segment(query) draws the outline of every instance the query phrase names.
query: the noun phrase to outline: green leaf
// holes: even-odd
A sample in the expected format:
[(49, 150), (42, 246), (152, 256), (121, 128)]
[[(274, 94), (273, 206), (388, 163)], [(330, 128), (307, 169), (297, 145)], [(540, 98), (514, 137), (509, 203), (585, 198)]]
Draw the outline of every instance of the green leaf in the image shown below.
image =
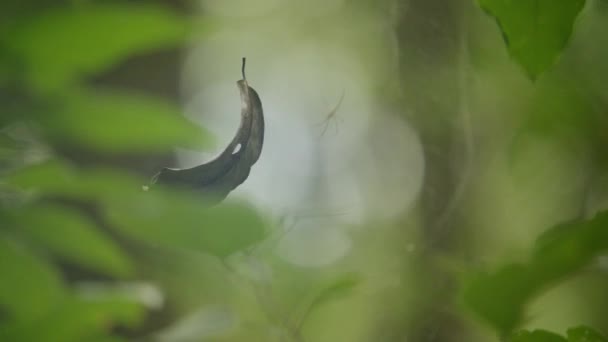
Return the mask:
[(0, 132), (0, 161), (9, 160), (14, 159), (18, 157), (21, 149), (22, 148), (21, 144), (11, 137), (4, 132)]
[(330, 283), (322, 286), (318, 292), (314, 293), (313, 297), (309, 301), (305, 309), (300, 315), (296, 324), (298, 327), (305, 323), (306, 319), (316, 310), (317, 310), (324, 305), (332, 301), (346, 296), (351, 293), (356, 286), (360, 283), (360, 279), (359, 275), (353, 273), (349, 273), (341, 276)]
[(311, 303), (310, 307), (310, 311), (312, 311), (326, 303), (331, 301), (345, 296), (351, 293), (354, 288), (358, 285), (360, 281), (360, 277), (356, 274), (346, 274), (335, 280), (328, 286), (324, 288), (316, 295)]
[(554, 227), (538, 238), (530, 260), (524, 264), (510, 264), (492, 273), (478, 272), (470, 276), (465, 283), (462, 294), (465, 305), (474, 312), (489, 323), (503, 336), (508, 336), (523, 320), (525, 305), (542, 290), (555, 284), (560, 280), (580, 270), (592, 261), (597, 255), (608, 250), (608, 211), (600, 213), (588, 221), (566, 223)]
[(219, 256), (225, 256), (247, 247), (264, 238), (265, 234), (264, 221), (252, 208), (242, 204), (226, 204), (209, 208), (209, 202), (199, 195), (186, 192), (172, 191), (159, 186), (147, 191), (142, 191), (143, 181), (138, 183), (137, 179), (124, 174), (108, 170), (98, 170), (78, 171), (59, 161), (29, 167), (8, 177), (8, 182), (13, 185), (43, 195), (59, 195), (78, 199), (98, 201), (111, 223), (122, 232), (136, 238), (167, 247), (192, 249), (206, 252)]
[(0, 326), (0, 341), (46, 341), (50, 342), (77, 341), (87, 341), (109, 335), (113, 327), (120, 325), (131, 327), (138, 325), (141, 321), (145, 312), (142, 306), (135, 301), (113, 296), (107, 297), (85, 298), (79, 297), (67, 298), (61, 305), (47, 315), (35, 321), (18, 323)]
[(183, 41), (188, 32), (188, 19), (176, 15), (166, 8), (147, 3), (143, 4), (109, 3), (83, 3), (76, 6), (60, 7), (45, 11), (36, 16), (27, 17), (5, 34), (4, 46), (13, 54), (20, 57), (26, 68), (27, 76), (31, 84), (42, 89), (52, 89), (63, 86), (84, 75), (102, 71), (131, 55), (164, 47), (177, 45)]
[(501, 29), (510, 54), (525, 70), (531, 79), (535, 79), (543, 72), (553, 65), (569, 40), (576, 17), (585, 5), (585, 0), (563, 0), (559, 1), (549, 0), (478, 0), (481, 7), (496, 19)]
[[(2, 110), (0, 113), (0, 128), (3, 128), (16, 121), (22, 120), (24, 116), (38, 109), (36, 101), (30, 97), (20, 85), (13, 83), (3, 84), (1, 75), (2, 71), (0, 69), (0, 103), (2, 103)], [(3, 54), (0, 47), (0, 56)], [(0, 59), (0, 65), (3, 63)]]
[(544, 330), (535, 330), (531, 332), (526, 330), (516, 332), (510, 340), (508, 341), (513, 342), (566, 342), (567, 340), (561, 336), (557, 334)]
[(527, 269), (524, 265), (519, 265), (513, 264), (504, 267), (494, 273), (477, 273), (470, 276), (466, 283), (463, 294), (463, 298), (467, 306), (480, 316), (491, 324), (502, 334), (506, 334), (516, 327), (522, 317), (524, 304), (532, 294), (534, 290), (534, 284), (530, 281)]
[(126, 338), (115, 336), (110, 336), (104, 335), (102, 336), (88, 337), (87, 341), (90, 342), (127, 342), (130, 341)]
[(139, 179), (125, 173), (101, 169), (92, 169), (81, 173), (67, 162), (59, 160), (51, 160), (43, 163), (28, 166), (6, 176), (7, 184), (32, 193), (37, 196), (54, 195), (76, 199), (91, 201), (110, 202), (121, 199), (133, 192), (141, 192), (141, 187), (147, 180)]
[(29, 241), (71, 263), (114, 276), (124, 277), (133, 273), (133, 266), (128, 258), (113, 241), (99, 231), (91, 221), (76, 211), (57, 205), (37, 205), (25, 208), (16, 214), (15, 223), (21, 227), (20, 232), (26, 236)]
[(160, 99), (132, 94), (123, 94), (110, 92), (77, 90), (63, 97), (64, 102), (60, 108), (52, 113), (42, 113), (35, 117), (41, 127), (52, 140), (80, 148), (86, 148), (106, 152), (158, 152), (168, 151), (177, 146), (199, 149), (210, 145), (212, 140), (209, 132), (185, 118), (176, 106)]
[(591, 328), (584, 326), (577, 327), (568, 329), (567, 334), (568, 338), (567, 339), (557, 334), (543, 330), (535, 330), (531, 332), (526, 330), (519, 331), (512, 336), (509, 340), (511, 342), (566, 342), (564, 341), (573, 342), (603, 342), (608, 341), (608, 339), (598, 332)]
[[(0, 234), (0, 309), (8, 313), (10, 318), (16, 321), (28, 321), (44, 315), (60, 301), (64, 293), (60, 276), (54, 268), (30, 252), (22, 245)], [(6, 341), (11, 339), (0, 339)]]
[(581, 326), (577, 327), (568, 329), (567, 334), (568, 338), (568, 342), (604, 342), (608, 341), (606, 337), (597, 331), (589, 327), (585, 326)]
[(135, 196), (127, 200), (107, 206), (107, 214), (110, 221), (124, 233), (136, 238), (166, 247), (196, 250), (223, 257), (248, 247), (264, 238), (265, 234), (264, 222), (260, 216), (251, 208), (245, 205), (236, 203), (227, 203), (214, 207), (209, 208), (207, 202), (198, 196), (175, 192), (155, 190)]

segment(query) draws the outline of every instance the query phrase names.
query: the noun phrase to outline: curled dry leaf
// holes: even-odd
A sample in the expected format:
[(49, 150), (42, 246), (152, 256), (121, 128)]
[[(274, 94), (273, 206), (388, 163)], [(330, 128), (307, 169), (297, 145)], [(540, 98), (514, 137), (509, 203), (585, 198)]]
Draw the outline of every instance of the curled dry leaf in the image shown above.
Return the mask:
[(242, 103), (240, 126), (234, 138), (218, 157), (204, 164), (186, 169), (177, 169), (165, 168), (153, 177), (152, 183), (174, 186), (200, 191), (217, 202), (221, 201), (233, 190), (247, 179), (251, 168), (259, 158), (262, 149), (264, 137), (264, 121), (262, 103), (256, 91), (248, 85), (245, 75), (245, 58), (243, 58), (242, 71), (243, 79), (237, 81)]

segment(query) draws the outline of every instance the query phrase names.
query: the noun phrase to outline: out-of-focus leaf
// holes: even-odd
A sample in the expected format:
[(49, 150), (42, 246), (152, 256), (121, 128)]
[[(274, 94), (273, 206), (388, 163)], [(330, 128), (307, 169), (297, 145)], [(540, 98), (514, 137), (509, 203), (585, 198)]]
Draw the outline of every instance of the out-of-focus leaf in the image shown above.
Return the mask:
[(224, 256), (247, 247), (260, 240), (265, 236), (263, 220), (254, 210), (247, 206), (239, 204), (227, 204), (211, 208), (205, 198), (196, 194), (168, 190), (161, 187), (156, 187), (146, 192), (142, 191), (141, 184), (136, 179), (116, 172), (99, 170), (77, 171), (62, 163), (56, 161), (30, 167), (8, 177), (10, 184), (42, 194), (52, 194), (97, 201), (113, 224), (125, 234), (164, 246), (199, 250), (220, 256)]
[[(59, 302), (64, 294), (62, 284), (59, 276), (54, 268), (28, 251), (24, 246), (0, 234), (0, 308), (9, 314), (9, 318), (16, 320), (23, 321), (34, 319), (45, 314)], [(14, 340), (0, 338), (4, 341), (16, 341)]]
[(192, 249), (209, 253), (222, 257), (243, 249), (261, 240), (265, 235), (263, 220), (254, 210), (247, 206), (239, 204), (229, 203), (209, 208), (207, 202), (197, 196), (180, 193), (155, 190), (141, 194), (122, 204), (108, 206), (107, 213), (111, 222), (123, 232), (134, 237), (167, 247)]
[(576, 132), (593, 133), (593, 128), (590, 122), (593, 117), (593, 109), (590, 102), (571, 80), (561, 77), (552, 75), (547, 77), (546, 82), (540, 82), (534, 91), (533, 100), (530, 104), (529, 112), (524, 113), (527, 121), (526, 126), (530, 129), (539, 133), (570, 132)]
[(109, 202), (130, 196), (129, 193), (141, 193), (141, 186), (144, 181), (123, 173), (108, 170), (96, 169), (80, 172), (73, 168), (66, 162), (58, 160), (53, 160), (26, 167), (19, 170), (6, 177), (6, 183), (37, 195), (58, 195), (69, 198), (94, 201)]
[[(523, 113), (523, 123), (520, 127), (511, 141), (510, 154), (510, 161), (516, 169), (512, 170), (520, 174), (522, 180), (535, 178), (529, 175), (530, 169), (538, 170), (539, 176), (543, 177), (548, 166), (547, 161), (540, 158), (535, 158), (533, 163), (523, 161), (527, 153), (538, 144), (546, 143), (549, 147), (561, 152), (559, 160), (563, 160), (569, 156), (581, 157), (590, 143), (600, 142), (605, 133), (601, 124), (586, 95), (582, 93), (576, 84), (570, 80), (551, 73), (536, 85), (531, 102), (527, 109)], [(571, 165), (579, 163), (570, 161)], [(548, 152), (547, 159), (552, 155)]]
[(5, 132), (0, 132), (0, 161), (9, 159), (14, 158), (19, 154), (19, 150), (20, 144), (12, 138), (4, 133)]
[(32, 84), (43, 89), (54, 88), (65, 85), (77, 77), (103, 70), (131, 55), (163, 47), (176, 45), (184, 40), (188, 31), (188, 21), (184, 18), (176, 15), (166, 8), (147, 3), (132, 4), (120, 3), (86, 3), (70, 7), (62, 7), (45, 11), (39, 15), (22, 20), (4, 35), (4, 46), (12, 53), (18, 56), (25, 63), (27, 76)]
[(349, 273), (342, 276), (322, 288), (315, 294), (307, 305), (304, 312), (302, 312), (296, 323), (298, 326), (302, 324), (310, 314), (327, 303), (339, 298), (344, 297), (352, 292), (352, 290), (360, 283), (360, 278), (357, 274)]
[[(15, 121), (22, 120), (24, 116), (37, 109), (33, 100), (16, 84), (1, 84), (2, 80), (0, 77), (0, 103), (2, 103), (2, 111), (0, 111), (0, 128), (3, 128)], [(0, 59), (0, 65), (3, 63)], [(0, 50), (0, 55), (3, 53)]]
[(604, 342), (608, 341), (606, 337), (597, 331), (589, 327), (585, 326), (581, 326), (577, 327), (568, 329), (567, 334), (568, 338), (568, 342)]
[(494, 273), (481, 273), (472, 275), (468, 280), (463, 294), (466, 305), (483, 318), (492, 324), (499, 332), (503, 333), (509, 331), (516, 327), (523, 314), (523, 305), (527, 300), (533, 291), (535, 285), (531, 282), (525, 266), (513, 264), (502, 268)]
[(543, 72), (553, 65), (560, 53), (567, 43), (570, 37), (575, 19), (584, 6), (586, 0), (564, 0), (560, 1), (546, 0), (512, 1), (504, 0), (478, 0), (481, 7), (496, 19), (501, 29), (510, 54), (526, 71), (530, 78), (535, 79)]
[(502, 336), (507, 336), (522, 322), (525, 304), (542, 290), (554, 284), (561, 279), (571, 275), (585, 266), (595, 257), (602, 252), (608, 250), (608, 211), (597, 214), (593, 219), (587, 221), (566, 223), (550, 229), (538, 239), (529, 262), (525, 264), (514, 264), (508, 265), (493, 273), (478, 273), (471, 276), (466, 283), (463, 290), (463, 299), (465, 303), (471, 310), (491, 324)]
[(52, 342), (75, 341), (84, 341), (110, 335), (113, 327), (118, 325), (132, 327), (140, 323), (145, 312), (142, 306), (134, 301), (123, 298), (109, 296), (111, 297), (85, 298), (74, 297), (65, 299), (54, 311), (41, 318), (33, 321), (0, 326), (0, 341), (45, 341)]
[(238, 321), (235, 313), (228, 308), (211, 306), (201, 308), (180, 319), (172, 325), (158, 332), (156, 340), (160, 342), (199, 340), (203, 340), (214, 341), (222, 338), (219, 336), (226, 335), (235, 330)]
[(530, 265), (536, 278), (547, 282), (555, 280), (571, 274), (585, 266), (595, 257), (608, 249), (608, 210), (597, 214), (592, 220), (561, 224), (547, 231), (537, 239)]
[(110, 336), (105, 335), (101, 336), (87, 338), (87, 342), (126, 342), (130, 341), (128, 339), (116, 336)]
[(324, 304), (335, 299), (348, 295), (360, 282), (360, 278), (355, 274), (346, 274), (335, 281), (325, 288), (320, 291), (315, 297), (312, 302), (310, 306), (310, 311), (314, 310)]
[(567, 340), (561, 336), (557, 334), (544, 330), (538, 330), (530, 331), (524, 330), (516, 333), (514, 335), (509, 341), (512, 342), (566, 342)]
[(64, 104), (53, 113), (43, 113), (35, 118), (40, 124), (41, 128), (55, 141), (89, 149), (110, 152), (148, 152), (169, 151), (176, 146), (198, 149), (211, 145), (211, 135), (205, 130), (184, 117), (176, 106), (157, 98), (108, 92), (76, 90), (64, 97)]
[(531, 331), (525, 330), (519, 331), (512, 336), (509, 340), (511, 342), (585, 342), (603, 342), (608, 341), (608, 339), (594, 329), (584, 326), (578, 326), (580, 327), (570, 328), (567, 332), (567, 339), (557, 334), (544, 330), (537, 330)]
[(30, 241), (69, 262), (115, 276), (126, 276), (132, 273), (133, 266), (128, 258), (113, 241), (99, 231), (87, 218), (72, 210), (56, 205), (39, 205), (28, 207), (18, 213), (15, 218), (15, 223), (20, 226), (20, 230)]

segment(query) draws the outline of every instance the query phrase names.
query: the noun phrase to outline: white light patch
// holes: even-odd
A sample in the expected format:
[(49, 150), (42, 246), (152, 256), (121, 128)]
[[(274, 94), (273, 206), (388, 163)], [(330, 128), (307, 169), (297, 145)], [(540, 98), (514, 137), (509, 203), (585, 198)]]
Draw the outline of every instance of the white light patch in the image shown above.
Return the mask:
[(206, 306), (181, 318), (177, 322), (161, 331), (157, 335), (157, 340), (163, 342), (179, 341), (214, 340), (234, 330), (238, 327), (239, 323), (238, 317), (228, 308), (217, 306)]
[(241, 149), (241, 144), (239, 143), (234, 149), (232, 153), (234, 155), (238, 153)]
[(303, 267), (321, 267), (329, 265), (338, 261), (346, 255), (352, 246), (351, 240), (345, 232), (338, 228), (330, 226), (320, 226), (312, 225), (310, 221), (304, 221), (294, 227), (287, 233), (280, 242), (277, 250), (277, 254), (286, 261), (295, 265)]
[[(286, 18), (273, 20), (251, 19), (257, 25), (250, 25), (247, 30), (231, 24), (219, 25), (217, 30), (201, 39), (187, 59), (183, 74), (188, 115), (216, 134), (218, 150), (207, 154), (181, 153), (183, 167), (195, 165), (209, 160), (231, 141), (239, 126), (241, 104), (236, 82), (240, 77), (241, 56), (247, 57), (247, 81), (260, 95), (265, 115), (265, 138), (260, 158), (252, 168), (247, 180), (231, 193), (230, 198), (245, 198), (266, 213), (297, 216), (304, 208), (315, 208), (316, 213), (333, 215), (338, 211), (344, 215), (335, 216), (317, 236), (326, 236), (340, 248), (350, 245), (349, 239), (335, 232), (334, 227), (346, 224), (360, 225), (370, 220), (395, 218), (408, 210), (418, 195), (423, 181), (424, 162), (421, 144), (417, 136), (400, 114), (378, 102), (373, 91), (377, 86), (396, 83), (398, 61), (396, 40), (393, 31), (383, 17), (365, 12), (352, 12), (347, 18), (317, 19), (323, 28), (324, 35), (315, 37), (298, 25), (284, 25)], [(272, 4), (291, 11), (302, 5), (276, 0), (261, 5)], [(222, 12), (240, 1), (229, 1), (225, 4), (205, 2), (205, 6), (223, 7)], [(230, 15), (253, 15), (252, 9), (239, 9)], [(334, 0), (326, 10), (330, 12), (341, 6), (342, 0)], [(316, 227), (291, 233), (302, 238)], [(294, 260), (299, 258), (284, 250), (281, 254)], [(347, 22), (361, 23), (356, 27), (349, 26)], [(298, 21), (305, 23), (307, 19), (301, 16)], [(289, 244), (288, 236), (282, 245)]]

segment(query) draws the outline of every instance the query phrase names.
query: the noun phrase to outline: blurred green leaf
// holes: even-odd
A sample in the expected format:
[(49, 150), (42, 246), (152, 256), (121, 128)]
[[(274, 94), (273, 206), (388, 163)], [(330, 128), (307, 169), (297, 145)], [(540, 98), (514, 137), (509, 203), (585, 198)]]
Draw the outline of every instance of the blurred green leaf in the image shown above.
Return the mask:
[(546, 282), (558, 279), (569, 275), (585, 266), (595, 257), (608, 249), (608, 210), (598, 213), (592, 220), (561, 224), (547, 231), (537, 239), (530, 264), (536, 277)]
[(356, 274), (346, 274), (335, 280), (331, 284), (324, 288), (318, 293), (316, 295), (310, 305), (309, 310), (313, 311), (317, 308), (328, 302), (345, 296), (351, 293), (354, 288), (358, 285), (360, 281), (360, 277)]
[(31, 165), (16, 171), (6, 177), (6, 183), (39, 196), (48, 195), (57, 195), (70, 198), (90, 201), (111, 202), (122, 198), (134, 192), (141, 192), (141, 186), (148, 181), (123, 173), (99, 168), (95, 169), (90, 169), (85, 172), (80, 172), (67, 162), (59, 160), (52, 160), (38, 164)]
[(527, 126), (532, 130), (542, 133), (552, 133), (556, 131), (579, 132), (582, 134), (593, 132), (591, 122), (593, 110), (589, 100), (586, 96), (570, 78), (552, 75), (538, 84), (534, 91), (532, 100), (529, 107), (529, 111), (524, 112)]
[(108, 205), (107, 214), (111, 222), (123, 232), (134, 237), (167, 247), (196, 250), (223, 257), (250, 246), (264, 238), (265, 233), (263, 220), (251, 207), (236, 203), (226, 203), (209, 208), (205, 200), (187, 194), (168, 191), (160, 191), (157, 187), (153, 190), (135, 197), (118, 205)]
[(553, 65), (562, 50), (566, 45), (570, 37), (575, 19), (585, 4), (585, 0), (564, 0), (560, 1), (546, 0), (513, 1), (501, 0), (477, 0), (481, 7), (496, 19), (501, 29), (510, 54), (525, 70), (531, 79), (535, 79), (543, 72)]
[(243, 204), (227, 203), (210, 208), (208, 202), (199, 194), (195, 194), (156, 187), (146, 192), (142, 190), (143, 181), (138, 184), (137, 179), (115, 171), (105, 170), (84, 170), (78, 171), (59, 161), (55, 161), (29, 167), (14, 174), (8, 178), (10, 184), (41, 194), (59, 195), (77, 199), (96, 200), (101, 206), (111, 223), (122, 232), (134, 237), (168, 247), (185, 248), (207, 252), (219, 256), (224, 256), (247, 247), (264, 238), (265, 232), (263, 219), (251, 208)]
[(57, 205), (37, 205), (27, 207), (15, 215), (15, 223), (21, 227), (20, 232), (24, 234), (31, 242), (71, 263), (114, 276), (123, 277), (130, 275), (133, 271), (133, 266), (128, 258), (113, 241), (99, 231), (91, 221), (76, 211)]
[(573, 274), (591, 262), (594, 257), (608, 249), (608, 210), (598, 214), (590, 221), (574, 222), (559, 225), (549, 230), (538, 239), (529, 262), (525, 264), (510, 264), (493, 273), (477, 273), (470, 276), (463, 289), (463, 299), (465, 303), (471, 310), (491, 324), (502, 336), (508, 336), (515, 327), (522, 322), (525, 304), (542, 290), (562, 279)]
[(561, 336), (557, 334), (548, 331), (542, 330), (535, 330), (531, 332), (526, 330), (524, 330), (516, 333), (509, 341), (512, 342), (566, 342), (567, 340)]
[(77, 297), (68, 298), (58, 307), (47, 315), (34, 321), (0, 326), (0, 341), (43, 341), (54, 342), (77, 341), (87, 341), (111, 335), (113, 327), (120, 326), (133, 327), (140, 323), (145, 313), (142, 306), (134, 301), (114, 296), (108, 297), (86, 298)]
[(567, 334), (569, 342), (604, 342), (608, 341), (606, 337), (597, 331), (589, 327), (585, 326), (581, 326), (577, 327), (568, 329)]
[(567, 332), (567, 339), (557, 334), (544, 330), (537, 330), (531, 331), (525, 330), (519, 331), (512, 336), (509, 340), (511, 342), (566, 342), (604, 342), (608, 340), (598, 332), (591, 328), (584, 326), (578, 326), (580, 327), (570, 328)]
[[(64, 293), (59, 274), (54, 268), (30, 252), (22, 245), (6, 236), (0, 235), (0, 308), (9, 314), (8, 318), (18, 321), (30, 320), (44, 315), (60, 301)], [(14, 340), (0, 338), (4, 341), (12, 341)]]
[(471, 275), (467, 282), (463, 293), (465, 304), (477, 314), (494, 326), (500, 333), (504, 334), (510, 331), (517, 326), (523, 314), (523, 305), (533, 293), (536, 284), (530, 281), (526, 266), (513, 264), (504, 267), (494, 273), (480, 273)]
[(51, 89), (63, 86), (80, 76), (104, 70), (131, 55), (163, 47), (175, 45), (183, 41), (188, 32), (188, 20), (173, 13), (167, 8), (148, 3), (131, 4), (125, 3), (80, 3), (76, 6), (61, 7), (45, 11), (38, 15), (25, 18), (7, 32), (2, 45), (15, 55), (19, 56), (25, 65), (28, 78), (33, 86), (43, 89)]
[(19, 155), (22, 146), (20, 146), (21, 144), (11, 137), (4, 132), (0, 132), (0, 161), (14, 158)]
[(59, 109), (51, 113), (42, 113), (35, 117), (44, 131), (55, 141), (89, 149), (107, 152), (158, 152), (168, 151), (177, 146), (198, 149), (209, 146), (212, 140), (209, 132), (184, 117), (175, 105), (157, 98), (104, 91), (85, 91), (81, 89), (70, 93), (63, 98), (64, 102)]
[[(38, 109), (35, 101), (29, 96), (26, 93), (18, 84), (3, 84), (2, 80), (0, 75), (0, 103), (2, 103), (2, 111), (0, 111), (0, 128), (3, 128), (16, 121), (21, 120), (27, 115)], [(0, 65), (3, 63), (0, 59)], [(1, 50), (0, 55), (1, 57), (2, 51)]]
[(87, 342), (128, 342), (129, 340), (125, 338), (114, 336), (109, 336), (105, 335), (103, 336), (99, 336), (87, 338)]
[[(545, 160), (534, 159), (533, 163), (520, 162), (536, 143), (546, 142), (562, 153), (562, 158), (570, 155), (579, 156), (587, 151), (590, 143), (598, 142), (605, 135), (604, 130), (588, 98), (572, 80), (560, 75), (552, 74), (545, 77), (537, 83), (530, 102), (526, 109), (521, 113), (523, 121), (512, 140), (509, 153), (510, 162), (520, 170), (520, 179), (525, 181), (526, 177), (534, 182), (534, 178), (529, 175), (530, 166), (538, 165), (539, 177), (545, 177), (547, 165)], [(518, 168), (517, 162), (522, 163)]]
[(360, 283), (360, 279), (359, 275), (353, 273), (350, 273), (342, 275), (328, 284), (321, 286), (319, 290), (313, 294), (312, 298), (306, 304), (304, 311), (299, 314), (295, 323), (297, 328), (300, 328), (301, 326), (312, 313), (331, 301), (344, 297), (351, 293), (356, 286)]

